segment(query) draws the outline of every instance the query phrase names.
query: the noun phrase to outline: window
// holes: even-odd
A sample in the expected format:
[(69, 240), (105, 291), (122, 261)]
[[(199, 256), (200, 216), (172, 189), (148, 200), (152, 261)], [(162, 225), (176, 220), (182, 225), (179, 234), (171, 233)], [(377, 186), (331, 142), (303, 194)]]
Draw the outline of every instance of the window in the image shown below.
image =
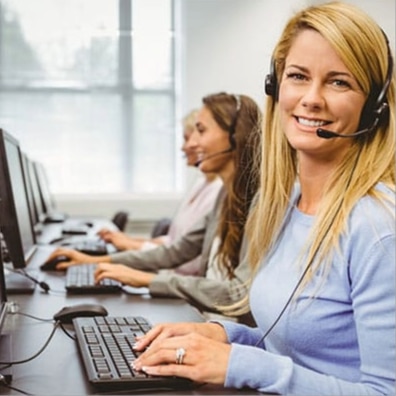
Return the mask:
[(56, 193), (142, 193), (175, 191), (179, 183), (177, 170), (180, 166), (179, 145), (180, 141), (175, 89), (175, 36), (173, 0), (0, 0), (0, 126), (19, 139), (22, 149), (33, 159), (43, 163), (49, 176), (52, 191)]

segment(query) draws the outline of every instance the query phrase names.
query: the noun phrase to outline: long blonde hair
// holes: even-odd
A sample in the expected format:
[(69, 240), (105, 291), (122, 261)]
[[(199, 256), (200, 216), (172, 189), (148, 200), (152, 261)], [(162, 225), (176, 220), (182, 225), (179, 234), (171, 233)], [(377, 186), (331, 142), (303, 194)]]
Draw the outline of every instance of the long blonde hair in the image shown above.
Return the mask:
[[(345, 231), (348, 217), (357, 201), (366, 194), (381, 200), (386, 200), (375, 189), (377, 182), (383, 182), (394, 191), (395, 187), (395, 77), (392, 69), (392, 79), (386, 95), (386, 100), (389, 106), (389, 117), (371, 135), (369, 139), (356, 137), (347, 155), (338, 166), (324, 189), (323, 197), (308, 244), (307, 263), (314, 262), (301, 287), (308, 282), (321, 263), (325, 265), (331, 255), (337, 247), (341, 233)], [(390, 50), (382, 30), (367, 14), (355, 7), (341, 2), (331, 2), (326, 4), (309, 7), (301, 11), (289, 20), (273, 53), (275, 72), (280, 82), (284, 70), (286, 58), (296, 36), (303, 30), (312, 29), (320, 33), (332, 46), (359, 83), (363, 92), (367, 95), (368, 101), (377, 96), (386, 79), (389, 63)], [(268, 98), (264, 114), (260, 189), (256, 205), (252, 208), (246, 228), (249, 242), (249, 259), (254, 273), (263, 259), (275, 244), (290, 203), (290, 199), (297, 177), (298, 158), (295, 151), (288, 143), (284, 134), (280, 132), (280, 124), (276, 95)]]

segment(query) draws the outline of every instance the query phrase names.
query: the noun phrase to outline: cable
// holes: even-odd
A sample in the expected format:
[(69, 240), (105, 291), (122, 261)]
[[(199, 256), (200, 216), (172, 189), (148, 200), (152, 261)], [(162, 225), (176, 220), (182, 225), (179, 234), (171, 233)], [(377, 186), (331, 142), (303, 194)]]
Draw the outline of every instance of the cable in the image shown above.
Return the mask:
[(2, 385), (4, 387), (15, 391), (25, 395), (33, 395), (20, 389), (10, 385), (7, 383), (3, 381), (0, 381), (0, 386)]
[(76, 337), (75, 337), (68, 332), (65, 328), (62, 323), (60, 323), (60, 327), (65, 334), (74, 341), (76, 340)]
[[(272, 324), (260, 339), (256, 342), (255, 347), (259, 346), (269, 334), (273, 329), (282, 317), (284, 313), (289, 305), (295, 294), (305, 277), (311, 267), (324, 239), (322, 239), (320, 244), (319, 244), (314, 252), (310, 261), (307, 265), (294, 288), (285, 304), (273, 323)], [(352, 170), (347, 181), (345, 191), (349, 188), (352, 178), (354, 174), (361, 150), (361, 147), (357, 153)], [(339, 204), (334, 216), (329, 224), (325, 233), (325, 237), (327, 235), (336, 218), (336, 217), (339, 212), (344, 201), (344, 196)]]
[(4, 362), (0, 362), (0, 365), (8, 366), (18, 364), (22, 364), (30, 361), (34, 359), (40, 355), (46, 348), (49, 344), (53, 337), (57, 328), (61, 325), (59, 321), (55, 322), (55, 323), (51, 333), (47, 340), (41, 348), (32, 356), (28, 358), (17, 361)]
[(15, 269), (9, 268), (10, 271), (21, 275), (24, 276), (32, 281), (36, 284), (40, 286), (42, 290), (46, 293), (50, 290), (50, 286), (45, 282), (44, 281), (40, 281), (36, 279), (29, 274), (23, 269)]
[[(304, 271), (300, 277), (292, 292), (289, 297), (287, 301), (280, 312), (275, 320), (263, 336), (258, 340), (254, 346), (256, 346), (256, 347), (264, 341), (264, 340), (273, 329), (279, 321), (283, 315), (290, 303), (296, 292), (298, 288), (301, 284), (312, 264), (313, 260), (306, 266), (306, 267)], [(316, 250), (315, 254), (315, 256), (317, 252)]]
[(53, 320), (53, 318), (40, 318), (23, 312), (17, 311), (11, 311), (10, 314), (15, 315), (19, 315), (28, 317), (39, 321), (48, 322), (52, 322)]

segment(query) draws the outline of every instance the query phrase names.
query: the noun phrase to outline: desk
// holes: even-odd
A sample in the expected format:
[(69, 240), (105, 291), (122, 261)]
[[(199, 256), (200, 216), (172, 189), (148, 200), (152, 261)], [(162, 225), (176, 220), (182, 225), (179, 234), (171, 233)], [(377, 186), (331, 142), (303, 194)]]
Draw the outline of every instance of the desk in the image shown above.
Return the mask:
[[(72, 305), (80, 303), (99, 303), (105, 306), (111, 316), (141, 315), (147, 317), (153, 325), (160, 322), (195, 321), (202, 322), (203, 318), (197, 310), (182, 300), (176, 299), (152, 298), (147, 295), (132, 295), (123, 293), (114, 295), (67, 295), (64, 291), (64, 276), (60, 273), (39, 273), (40, 280), (45, 280), (51, 287), (50, 294), (45, 294), (38, 286), (32, 295), (12, 295), (8, 300), (17, 304), (20, 312), (46, 319), (51, 319), (56, 311), (67, 305)], [(49, 344), (41, 355), (29, 362), (13, 366), (13, 378), (11, 386), (33, 395), (79, 395), (100, 394), (86, 381), (84, 369), (78, 355), (77, 345), (59, 327)], [(3, 331), (12, 335), (12, 360), (21, 360), (32, 356), (38, 352), (48, 338), (53, 328), (53, 322), (43, 322), (17, 314), (8, 314)], [(186, 391), (158, 392), (158, 394), (176, 395), (235, 394), (259, 394), (254, 392), (235, 391), (213, 386), (203, 386)], [(18, 395), (16, 391), (0, 386), (0, 394), (9, 395)], [(142, 391), (136, 392), (128, 391), (120, 394), (154, 394)]]

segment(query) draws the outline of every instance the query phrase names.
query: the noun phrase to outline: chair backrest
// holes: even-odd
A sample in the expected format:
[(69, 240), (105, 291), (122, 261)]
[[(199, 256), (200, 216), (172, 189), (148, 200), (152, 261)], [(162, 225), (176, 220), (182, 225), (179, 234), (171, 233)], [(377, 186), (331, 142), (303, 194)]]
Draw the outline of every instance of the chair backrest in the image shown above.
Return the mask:
[(164, 217), (157, 221), (154, 225), (151, 232), (151, 237), (154, 238), (158, 237), (162, 235), (166, 235), (167, 234), (171, 223), (171, 219), (166, 217)]
[(129, 215), (130, 214), (126, 211), (118, 211), (114, 216), (112, 220), (113, 223), (117, 226), (120, 231), (124, 231), (128, 221)]

